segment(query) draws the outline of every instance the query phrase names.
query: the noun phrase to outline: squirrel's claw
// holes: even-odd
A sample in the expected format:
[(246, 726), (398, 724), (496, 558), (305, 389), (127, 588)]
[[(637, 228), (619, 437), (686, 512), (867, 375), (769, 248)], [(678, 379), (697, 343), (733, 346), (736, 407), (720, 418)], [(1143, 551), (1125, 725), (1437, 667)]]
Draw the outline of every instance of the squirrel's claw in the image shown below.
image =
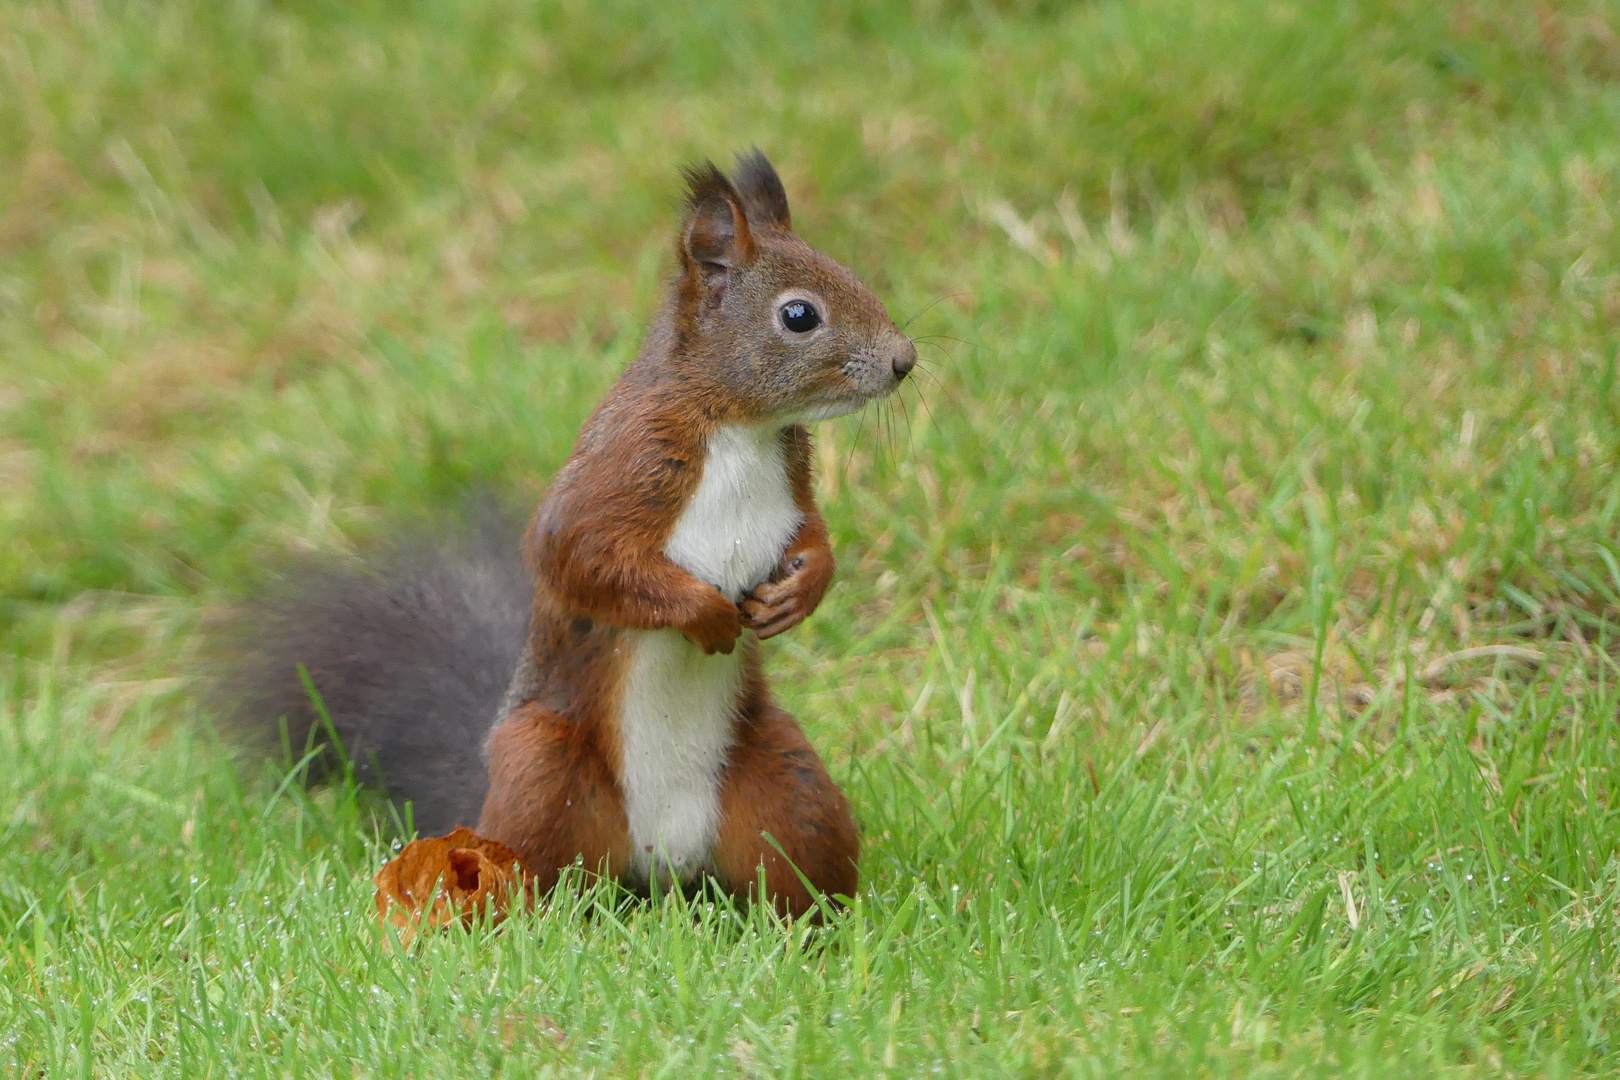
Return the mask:
[(781, 577), (774, 581), (761, 584), (739, 603), (743, 624), (753, 630), (761, 640), (780, 634), (797, 626), (815, 610), (826, 590), (832, 575), (832, 561), (825, 553), (807, 551), (794, 554), (784, 559)]
[(755, 630), (757, 636), (762, 640), (784, 632), (796, 626), (808, 616), (810, 608), (802, 591), (796, 587), (792, 578), (781, 583), (762, 585), (742, 601), (739, 606), (745, 625)]
[(736, 641), (746, 623), (746, 616), (737, 608), (716, 591), (700, 615), (680, 628), (683, 634), (707, 654), (711, 655), (718, 653), (729, 655), (734, 649)]

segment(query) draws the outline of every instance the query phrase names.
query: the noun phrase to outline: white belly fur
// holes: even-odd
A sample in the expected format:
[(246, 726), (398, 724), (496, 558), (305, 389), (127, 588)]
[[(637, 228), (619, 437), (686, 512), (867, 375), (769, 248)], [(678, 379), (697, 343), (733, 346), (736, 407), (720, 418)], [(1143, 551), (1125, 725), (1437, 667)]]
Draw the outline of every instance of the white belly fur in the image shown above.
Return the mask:
[[(730, 745), (741, 674), (741, 653), (708, 656), (673, 629), (629, 634), (630, 658), (620, 717), (621, 777), (632, 847), (630, 876), (640, 880), (688, 880), (709, 868), (719, 822), (718, 784)], [(701, 479), (666, 545), (665, 555), (701, 580), (713, 584), (734, 601), (771, 576), (802, 520), (788, 483), (778, 428), (729, 426), (718, 430), (708, 443)]]

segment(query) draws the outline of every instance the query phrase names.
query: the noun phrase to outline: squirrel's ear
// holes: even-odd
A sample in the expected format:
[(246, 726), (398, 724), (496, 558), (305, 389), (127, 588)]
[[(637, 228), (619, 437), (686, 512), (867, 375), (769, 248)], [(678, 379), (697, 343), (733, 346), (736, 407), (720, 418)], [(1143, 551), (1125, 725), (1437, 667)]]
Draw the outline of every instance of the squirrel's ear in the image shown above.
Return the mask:
[(684, 171), (688, 186), (688, 218), (682, 234), (682, 250), (689, 272), (696, 272), (706, 284), (723, 286), (725, 272), (751, 263), (756, 250), (741, 199), (731, 184), (711, 162)]
[(791, 229), (791, 215), (785, 190), (777, 173), (762, 151), (756, 146), (747, 153), (738, 155), (735, 186), (742, 200), (749, 219), (757, 224), (769, 224), (784, 229)]

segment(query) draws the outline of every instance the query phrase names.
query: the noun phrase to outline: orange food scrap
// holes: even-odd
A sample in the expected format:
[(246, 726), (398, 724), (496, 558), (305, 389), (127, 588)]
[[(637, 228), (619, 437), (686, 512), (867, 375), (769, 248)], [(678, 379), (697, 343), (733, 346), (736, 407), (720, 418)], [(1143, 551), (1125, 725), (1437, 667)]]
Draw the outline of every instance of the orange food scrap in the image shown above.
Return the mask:
[(413, 840), (375, 875), (378, 920), (398, 927), (407, 943), (418, 929), (441, 928), (453, 922), (469, 923), (487, 906), (495, 922), (503, 919), (522, 891), (524, 872), (516, 854), (503, 845), (460, 826), (443, 837)]

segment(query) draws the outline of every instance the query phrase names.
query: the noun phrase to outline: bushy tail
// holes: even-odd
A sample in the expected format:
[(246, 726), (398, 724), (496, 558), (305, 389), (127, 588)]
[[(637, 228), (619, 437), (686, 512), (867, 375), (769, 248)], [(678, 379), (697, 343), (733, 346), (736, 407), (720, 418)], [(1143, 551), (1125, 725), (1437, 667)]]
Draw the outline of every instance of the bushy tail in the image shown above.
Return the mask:
[(488, 782), (482, 749), (526, 636), (533, 582), (522, 562), (518, 529), (495, 512), (485, 512), (469, 529), (404, 543), (365, 564), (346, 566), (315, 562), (294, 569), (271, 594), (238, 610), (225, 637), (226, 657), (216, 686), (223, 712), (240, 738), (279, 752), (284, 731), (296, 755), (310, 744), (329, 748), (310, 767), (314, 780), (331, 773), (339, 760), (298, 667), (303, 665), (360, 780), (385, 792), (399, 807), (412, 803), (414, 824), (422, 835), (437, 835), (459, 823), (476, 824)]

